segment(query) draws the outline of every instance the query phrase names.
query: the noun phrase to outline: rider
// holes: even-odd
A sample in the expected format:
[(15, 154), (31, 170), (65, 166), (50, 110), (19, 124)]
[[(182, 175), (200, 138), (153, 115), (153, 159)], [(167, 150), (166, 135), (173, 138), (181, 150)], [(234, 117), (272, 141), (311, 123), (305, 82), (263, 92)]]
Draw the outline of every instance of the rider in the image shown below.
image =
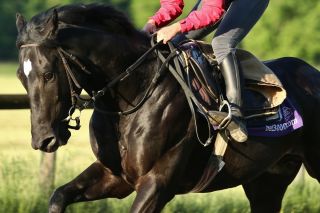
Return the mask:
[(193, 11), (185, 18), (168, 26), (168, 24), (180, 15), (184, 6), (183, 0), (160, 0), (161, 8), (148, 20), (143, 29), (144, 31), (151, 34), (157, 32), (157, 41), (163, 40), (163, 43), (166, 43), (179, 33), (190, 34), (198, 35), (208, 34), (214, 25), (221, 20), (216, 31), (212, 41), (212, 47), (226, 84), (226, 95), (231, 107), (232, 121), (227, 128), (232, 138), (237, 141), (242, 142), (247, 140), (247, 132), (241, 109), (242, 103), (240, 82), (239, 67), (237, 59), (235, 55), (235, 49), (238, 44), (247, 34), (259, 19), (267, 7), (269, 0), (203, 0), (200, 10)]

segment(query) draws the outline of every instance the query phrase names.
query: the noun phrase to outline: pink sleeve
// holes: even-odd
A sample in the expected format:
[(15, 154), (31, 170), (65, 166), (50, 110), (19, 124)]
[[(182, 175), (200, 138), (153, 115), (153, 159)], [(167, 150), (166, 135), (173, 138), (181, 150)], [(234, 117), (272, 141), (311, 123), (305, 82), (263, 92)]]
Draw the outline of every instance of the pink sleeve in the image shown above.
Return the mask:
[(191, 12), (186, 18), (180, 21), (181, 29), (182, 32), (187, 32), (193, 30), (199, 29), (207, 26), (216, 22), (221, 18), (225, 11), (224, 9), (225, 5), (225, 0), (204, 0), (202, 6), (200, 10)]
[(154, 20), (157, 27), (161, 27), (169, 23), (179, 16), (182, 12), (184, 5), (184, 4), (183, 0), (160, 0), (161, 8), (156, 12), (154, 16), (153, 16), (150, 18)]

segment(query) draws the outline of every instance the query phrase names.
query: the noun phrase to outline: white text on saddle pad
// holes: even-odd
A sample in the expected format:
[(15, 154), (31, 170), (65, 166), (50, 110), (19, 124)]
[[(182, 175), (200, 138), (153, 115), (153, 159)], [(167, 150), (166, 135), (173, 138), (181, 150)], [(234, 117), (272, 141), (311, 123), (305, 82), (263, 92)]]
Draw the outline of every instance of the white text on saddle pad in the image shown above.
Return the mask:
[(284, 123), (271, 125), (270, 126), (266, 125), (265, 131), (268, 132), (276, 132), (283, 131), (293, 126), (298, 123), (298, 121), (296, 118), (294, 119)]
[(23, 64), (23, 67), (24, 73), (26, 76), (27, 78), (32, 70), (32, 64), (30, 60), (30, 59), (26, 60), (25, 60)]

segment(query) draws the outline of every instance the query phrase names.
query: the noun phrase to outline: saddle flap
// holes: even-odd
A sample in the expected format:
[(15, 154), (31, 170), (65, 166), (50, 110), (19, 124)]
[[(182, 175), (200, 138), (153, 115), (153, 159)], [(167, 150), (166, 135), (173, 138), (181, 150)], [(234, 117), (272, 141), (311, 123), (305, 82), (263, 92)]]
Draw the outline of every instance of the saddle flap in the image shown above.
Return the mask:
[[(248, 128), (250, 135), (259, 136), (261, 135), (271, 137), (287, 134), (303, 126), (303, 122), (298, 112), (286, 97), (286, 92), (280, 81), (273, 71), (266, 66), (250, 53), (239, 48), (236, 53), (240, 61), (245, 82), (242, 95), (244, 100), (243, 107), (244, 115), (248, 123)], [(184, 64), (184, 68), (188, 67), (188, 63), (192, 60), (196, 63), (201, 75), (196, 71), (190, 72), (186, 71), (186, 78), (190, 88), (194, 91), (199, 102), (209, 104), (205, 107), (207, 111), (211, 125), (216, 128), (222, 123), (226, 116), (218, 115), (226, 112), (212, 111), (216, 109), (210, 105), (210, 96), (206, 88), (211, 79), (216, 84), (218, 89), (222, 86), (223, 82), (214, 56), (210, 45), (199, 42), (188, 42), (179, 47), (183, 52), (182, 56), (179, 60)], [(223, 92), (219, 89), (218, 95)], [(193, 76), (188, 74), (193, 72)]]
[[(271, 69), (265, 65), (257, 58), (249, 52), (241, 49), (237, 49), (236, 54), (240, 62), (241, 70), (245, 81), (244, 90), (255, 91), (259, 93), (264, 96), (267, 102), (263, 102), (263, 108), (269, 109), (278, 106), (285, 100), (286, 96), (286, 92), (281, 82)], [(210, 64), (217, 64), (211, 45), (200, 41), (196, 41), (204, 54), (204, 56)]]
[(278, 106), (285, 100), (286, 96), (286, 91), (282, 85), (282, 84), (278, 78), (273, 72), (273, 71), (258, 60), (254, 55), (247, 51), (240, 49), (238, 49), (236, 53), (238, 58), (239, 58), (242, 69), (242, 71), (245, 81), (245, 88), (256, 91), (263, 95), (267, 100), (269, 104), (268, 108), (272, 108)]
[[(244, 83), (242, 95), (243, 97), (243, 112), (246, 117), (258, 117), (267, 115), (271, 115), (276, 113), (280, 104), (286, 99), (286, 92), (277, 76), (265, 65), (249, 52), (238, 48), (236, 54), (240, 61), (241, 71), (244, 78)], [(211, 45), (197, 41), (188, 41), (179, 46), (179, 49), (183, 51), (184, 57), (179, 58), (186, 65), (187, 64), (197, 63), (197, 67), (201, 69), (201, 75), (197, 75), (197, 69), (193, 69), (194, 76), (190, 76), (188, 77), (192, 82), (194, 92), (200, 102), (209, 105), (205, 106), (209, 109), (211, 104), (210, 97), (214, 97), (210, 93), (211, 90), (216, 91), (214, 96), (218, 97), (221, 92), (220, 89), (222, 81), (217, 68), (217, 62), (213, 53)]]

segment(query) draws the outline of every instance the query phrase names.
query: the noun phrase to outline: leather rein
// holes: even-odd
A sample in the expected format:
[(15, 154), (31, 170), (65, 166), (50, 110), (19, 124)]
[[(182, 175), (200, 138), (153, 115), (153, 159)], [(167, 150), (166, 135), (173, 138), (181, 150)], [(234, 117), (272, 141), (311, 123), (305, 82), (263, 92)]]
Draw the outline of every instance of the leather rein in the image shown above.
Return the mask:
[[(188, 85), (184, 82), (183, 77), (182, 68), (178, 60), (177, 56), (181, 54), (181, 50), (174, 47), (171, 42), (168, 42), (170, 49), (170, 53), (166, 58), (157, 48), (158, 46), (163, 44), (162, 41), (154, 43), (154, 36), (151, 40), (151, 47), (130, 66), (127, 69), (112, 80), (104, 87), (100, 90), (96, 91), (92, 91), (92, 96), (88, 99), (84, 99), (76, 92), (75, 87), (79, 90), (83, 90), (68, 62), (69, 60), (76, 65), (85, 73), (90, 75), (91, 73), (79, 60), (76, 56), (72, 55), (61, 47), (56, 48), (64, 67), (65, 72), (67, 77), (71, 95), (72, 104), (69, 110), (67, 117), (62, 120), (62, 122), (68, 122), (68, 128), (78, 130), (81, 128), (80, 121), (81, 111), (89, 106), (93, 105), (95, 110), (98, 112), (109, 115), (128, 115), (137, 111), (145, 102), (150, 96), (156, 87), (159, 79), (162, 75), (164, 71), (169, 70), (170, 72), (178, 82), (184, 91), (195, 124), (195, 128), (198, 141), (204, 146), (208, 146), (214, 137), (211, 134), (211, 127), (208, 116), (208, 112), (204, 109), (195, 96)], [(117, 84), (129, 77), (141, 64), (148, 56), (150, 54), (154, 52), (155, 50), (157, 57), (161, 60), (162, 64), (153, 77), (145, 93), (138, 103), (130, 109), (125, 111), (107, 111), (96, 106), (95, 103), (97, 99), (103, 96)], [(208, 138), (203, 142), (200, 138), (198, 132), (198, 127), (196, 114), (198, 108), (204, 116), (208, 125)], [(38, 47), (41, 45), (37, 43), (32, 43), (21, 45), (20, 48), (33, 47)], [(75, 126), (70, 124), (70, 121), (75, 122)], [(173, 60), (173, 67), (169, 62)], [(79, 112), (74, 115), (75, 111)], [(196, 105), (197, 109), (193, 106)]]
[[(166, 68), (166, 66), (173, 56), (173, 54), (166, 59), (161, 66), (157, 71), (154, 76), (144, 95), (138, 103), (130, 109), (125, 111), (107, 111), (96, 106), (95, 103), (97, 99), (105, 95), (107, 91), (111, 90), (116, 84), (124, 80), (130, 76), (152, 52), (156, 50), (158, 46), (162, 44), (162, 42), (155, 43), (157, 44), (152, 43), (152, 47), (145, 52), (142, 56), (138, 58), (136, 62), (127, 68), (124, 72), (120, 74), (108, 83), (105, 87), (100, 90), (92, 92), (92, 96), (87, 99), (81, 98), (77, 91), (75, 87), (79, 90), (83, 89), (76, 77), (68, 62), (70, 60), (74, 64), (78, 66), (84, 73), (89, 75), (92, 74), (80, 61), (77, 57), (58, 46), (56, 49), (63, 64), (64, 70), (66, 74), (69, 86), (71, 97), (71, 102), (72, 104), (68, 112), (68, 116), (61, 121), (64, 122), (68, 122), (68, 128), (78, 130), (81, 128), (80, 121), (81, 111), (93, 105), (95, 110), (101, 113), (109, 115), (128, 115), (137, 111), (143, 104), (151, 94), (155, 88), (159, 78)], [(20, 45), (20, 48), (34, 47), (38, 47), (42, 44), (36, 43), (32, 43), (28, 44)], [(75, 122), (75, 126), (70, 124), (70, 121)]]

